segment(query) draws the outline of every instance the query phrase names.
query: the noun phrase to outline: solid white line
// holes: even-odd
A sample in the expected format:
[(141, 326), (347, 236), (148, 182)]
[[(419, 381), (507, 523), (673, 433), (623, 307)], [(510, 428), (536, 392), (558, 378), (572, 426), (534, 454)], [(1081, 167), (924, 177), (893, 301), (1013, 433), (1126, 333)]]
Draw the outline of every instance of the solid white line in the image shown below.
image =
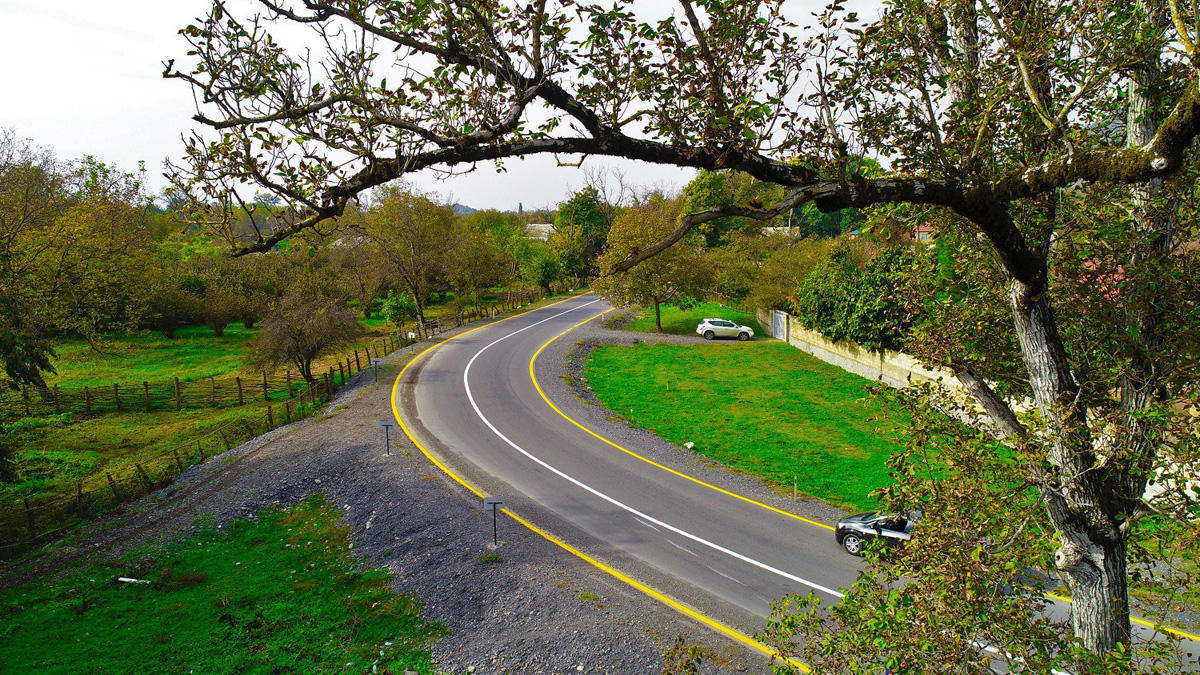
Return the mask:
[(468, 399), (476, 414), (493, 433), (511, 447), (532, 461), (580, 488), (613, 505), (641, 518), (714, 550), (794, 582), (825, 593), (839, 599), (845, 596), (838, 591), (807, 580), (764, 563), (705, 539), (655, 518), (608, 495), (576, 479), (528, 452), (499, 431), (481, 411), (472, 393), (469, 382), (469, 375), (472, 366), (479, 356), (496, 344), (545, 322), (600, 301), (595, 300), (546, 318), (514, 331), (497, 339), (483, 347), (472, 356), (464, 370), (463, 381)]

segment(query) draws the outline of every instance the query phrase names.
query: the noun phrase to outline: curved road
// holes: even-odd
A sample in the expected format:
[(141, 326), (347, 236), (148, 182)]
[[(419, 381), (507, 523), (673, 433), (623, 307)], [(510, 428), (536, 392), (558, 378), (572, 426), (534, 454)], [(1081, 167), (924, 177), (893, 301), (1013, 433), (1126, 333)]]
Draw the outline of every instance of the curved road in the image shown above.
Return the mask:
[(856, 575), (861, 562), (839, 550), (828, 527), (758, 505), (658, 467), (616, 449), (565, 420), (544, 399), (531, 378), (530, 360), (546, 342), (610, 307), (594, 295), (582, 295), (479, 329), (448, 341), (412, 363), (395, 385), (394, 401), (408, 430), (437, 458), (482, 491), (505, 498), (507, 507), (559, 538), (686, 605), (748, 634), (760, 628), (772, 601), (788, 593), (815, 592), (827, 600), (835, 600)]

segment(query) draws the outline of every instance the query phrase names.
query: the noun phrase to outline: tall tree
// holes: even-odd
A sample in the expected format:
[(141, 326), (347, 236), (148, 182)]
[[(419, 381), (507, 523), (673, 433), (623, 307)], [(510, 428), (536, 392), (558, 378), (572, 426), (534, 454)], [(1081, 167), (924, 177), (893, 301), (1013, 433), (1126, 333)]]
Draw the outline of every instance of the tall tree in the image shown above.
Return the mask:
[(455, 254), (455, 231), (457, 218), (449, 206), (438, 204), (429, 197), (404, 187), (386, 187), (379, 190), (377, 205), (362, 214), (361, 225), (367, 236), (378, 245), (392, 272), (406, 289), (416, 305), (419, 320), (425, 322), (425, 307), (432, 288), (452, 263), (452, 258)]
[(554, 229), (549, 239), (550, 244), (558, 253), (566, 274), (583, 279), (594, 276), (597, 270), (596, 260), (603, 248), (611, 222), (596, 188), (589, 186), (578, 191), (559, 206), (554, 221)]
[(148, 214), (149, 201), (136, 177), (87, 158), (78, 162), (61, 162), (52, 152), (20, 139), (12, 131), (0, 131), (0, 356), (4, 360), (7, 383), (12, 386), (27, 384), (45, 390), (44, 373), (53, 372), (51, 338), (65, 333), (93, 337), (102, 329), (130, 327), (136, 318), (149, 241)]
[[(681, 0), (671, 17), (647, 18), (631, 0), (602, 6), (566, 0), (551, 7), (539, 0), (515, 6), (440, 1), (383, 5), (335, 0), (307, 0), (302, 8), (259, 0), (266, 14), (260, 21), (231, 16), (222, 3), (183, 33), (194, 53), (185, 67), (167, 64), (166, 75), (191, 83), (201, 104), (196, 118), (212, 132), (192, 138), (174, 179), (203, 206), (232, 205), (209, 215), (217, 223), (238, 203), (238, 187), (250, 182), (282, 196), (286, 209), (239, 250), (262, 250), (338, 215), (356, 195), (413, 171), (539, 153), (606, 155), (711, 170), (734, 169), (786, 189), (773, 207), (721, 206), (686, 215), (672, 233), (613, 267), (625, 270), (664, 251), (705, 222), (734, 215), (768, 219), (809, 201), (823, 211), (906, 203), (934, 207), (996, 259), (1026, 385), (1044, 429), (1031, 434), (986, 382), (986, 363), (971, 364), (972, 391), (1015, 440), (1041, 448), (1039, 469), (1031, 475), (1057, 536), (1056, 566), (1075, 598), (1073, 632), (1093, 652), (1112, 651), (1129, 642), (1126, 541), (1139, 520), (1148, 471), (1164, 454), (1158, 437), (1120, 423), (1147, 401), (1168, 399), (1182, 387), (1175, 351), (1146, 338), (1116, 342), (1109, 363), (1132, 378), (1089, 378), (1058, 320), (1062, 287), (1054, 282), (1057, 263), (1076, 273), (1105, 261), (1055, 257), (1063, 242), (1085, 242), (1074, 250), (1129, 250), (1092, 246), (1114, 238), (1104, 225), (1080, 216), (1066, 227), (1059, 211), (1061, 199), (1077, 193), (1102, 206), (1120, 203), (1127, 188), (1174, 176), (1184, 169), (1200, 127), (1199, 52), (1193, 5), (1171, 1), (1166, 23), (1121, 0), (895, 0), (867, 27), (838, 1), (804, 29), (790, 20), (784, 1)], [(1158, 53), (1157, 77), (1146, 136), (1116, 134), (1131, 69), (1147, 65), (1146, 35), (1170, 47)], [(324, 69), (274, 42), (268, 29), (272, 22), (303, 24), (325, 37)], [(1132, 333), (1173, 324), (1137, 310), (1121, 319)], [(863, 171), (854, 157), (888, 157), (891, 165), (883, 176)], [(431, 73), (416, 74), (410, 65), (425, 58), (438, 64)], [(1177, 259), (1146, 255), (1152, 261), (1179, 272)], [(1176, 314), (1189, 327), (1196, 318)]]
[(654, 243), (671, 232), (677, 225), (683, 206), (681, 198), (671, 199), (657, 193), (624, 210), (617, 217), (608, 233), (607, 249), (598, 261), (603, 275), (596, 285), (601, 294), (619, 304), (640, 304), (654, 307), (656, 330), (662, 333), (661, 304), (699, 296), (710, 276), (701, 251), (699, 237), (694, 237), (629, 270), (619, 271), (616, 266), (640, 248)]

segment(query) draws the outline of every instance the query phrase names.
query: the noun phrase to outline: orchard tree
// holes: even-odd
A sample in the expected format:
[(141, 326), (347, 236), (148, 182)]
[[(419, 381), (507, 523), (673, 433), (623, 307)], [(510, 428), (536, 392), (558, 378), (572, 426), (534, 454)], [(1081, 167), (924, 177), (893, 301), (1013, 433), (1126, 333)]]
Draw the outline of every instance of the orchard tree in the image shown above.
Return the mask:
[(251, 341), (251, 361), (266, 371), (284, 365), (293, 365), (304, 379), (311, 384), (317, 381), (312, 367), (315, 360), (351, 342), (362, 330), (354, 311), (350, 310), (342, 299), (294, 293), (282, 298), (263, 320), (260, 331)]
[(453, 263), (453, 257), (457, 255), (456, 242), (457, 218), (449, 206), (439, 204), (427, 196), (402, 186), (382, 188), (379, 192), (377, 203), (362, 215), (361, 226), (366, 235), (378, 246), (391, 272), (405, 288), (416, 305), (418, 320), (425, 322), (424, 309), (430, 293)]
[(628, 270), (620, 271), (617, 265), (641, 249), (657, 242), (677, 227), (682, 208), (682, 200), (668, 198), (660, 194), (654, 194), (620, 212), (609, 231), (606, 252), (598, 259), (602, 276), (595, 286), (601, 294), (620, 305), (635, 304), (654, 306), (656, 331), (662, 332), (661, 305), (697, 297), (702, 294), (710, 276), (704, 261), (700, 237), (694, 236)]
[[(990, 361), (961, 362), (960, 378), (1016, 447), (1030, 447), (1027, 474), (1056, 539), (1054, 565), (1071, 592), (1073, 635), (1092, 653), (1106, 653), (1129, 644), (1128, 543), (1143, 516), (1158, 507), (1143, 499), (1149, 479), (1160, 471), (1177, 476), (1161, 421), (1186, 384), (1195, 350), (1174, 348), (1181, 328), (1196, 324), (1179, 296), (1154, 291), (1155, 277), (1179, 280), (1187, 274), (1175, 250), (1187, 233), (1172, 196), (1188, 186), (1176, 177), (1192, 165), (1194, 140), (1200, 130), (1199, 54), (1195, 3), (1106, 0), (893, 0), (866, 26), (837, 0), (805, 27), (782, 0), (680, 0), (673, 10), (652, 14), (632, 0), (600, 5), (569, 0), (505, 3), (260, 0), (259, 16), (231, 16), (223, 2), (182, 33), (190, 52), (184, 63), (167, 63), (166, 75), (192, 85), (203, 130), (190, 138), (173, 180), (194, 198), (192, 210), (228, 239), (236, 252), (260, 251), (329, 222), (360, 194), (410, 173), (540, 153), (611, 156), (709, 170), (736, 170), (783, 189), (781, 200), (770, 207), (723, 206), (686, 214), (670, 234), (611, 267), (624, 271), (667, 250), (704, 222), (737, 215), (768, 220), (808, 202), (825, 212), (905, 204), (929, 208), (994, 263), (1001, 292), (969, 287), (970, 297), (995, 298), (1008, 315), (1036, 424), (1020, 419), (987, 380)], [(1103, 370), (1091, 369), (1059, 321), (1070, 291), (1055, 280), (1098, 267), (1120, 271), (1135, 288), (1123, 291)], [(227, 226), (248, 185), (279, 195), (283, 203), (244, 237), (232, 237)], [(308, 28), (312, 44), (288, 46), (271, 37), (277, 23)], [(1122, 213), (1120, 222), (1059, 217), (1068, 199), (1080, 199), (1076, 214)], [(883, 175), (863, 171), (857, 157), (887, 158)], [(1089, 255), (1056, 257), (1064, 242)]]

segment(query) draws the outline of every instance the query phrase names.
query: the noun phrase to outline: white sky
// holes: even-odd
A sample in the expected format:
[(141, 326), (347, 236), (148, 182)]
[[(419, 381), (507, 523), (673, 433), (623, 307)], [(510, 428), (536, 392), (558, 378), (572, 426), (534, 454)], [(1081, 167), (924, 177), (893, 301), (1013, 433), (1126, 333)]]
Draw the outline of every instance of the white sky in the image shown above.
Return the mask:
[[(3, 66), (4, 95), (0, 97), (0, 126), (14, 129), (21, 136), (55, 149), (62, 158), (90, 155), (133, 171), (140, 160), (146, 162), (148, 187), (154, 192), (166, 185), (161, 171), (164, 159), (179, 155), (181, 133), (193, 127), (191, 91), (185, 83), (161, 78), (163, 60), (184, 55), (186, 45), (176, 32), (209, 9), (207, 0), (65, 0), (54, 4), (37, 0), (0, 0), (0, 62)], [(552, 156), (540, 156), (507, 161), (507, 173), (497, 174), (489, 163), (466, 175), (442, 181), (427, 173), (409, 176), (419, 186), (475, 208), (515, 209), (520, 202), (527, 209), (556, 204), (571, 190), (585, 183), (581, 169), (557, 167)], [(614, 165), (634, 184), (662, 186), (685, 184), (694, 171), (606, 158), (588, 158), (588, 166)], [(819, 6), (824, 0), (798, 0), (797, 5)]]

